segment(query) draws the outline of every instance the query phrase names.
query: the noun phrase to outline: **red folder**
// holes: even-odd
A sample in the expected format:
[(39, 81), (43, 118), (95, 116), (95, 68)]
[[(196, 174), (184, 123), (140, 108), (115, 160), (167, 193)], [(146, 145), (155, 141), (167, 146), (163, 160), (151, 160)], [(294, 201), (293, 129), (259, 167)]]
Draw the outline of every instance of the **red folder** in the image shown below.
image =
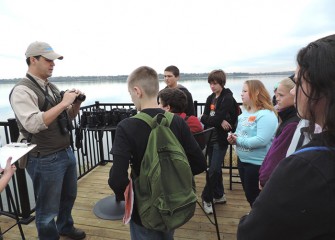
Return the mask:
[(132, 181), (133, 180), (129, 179), (129, 183), (124, 193), (125, 199), (125, 211), (123, 219), (123, 223), (126, 224), (128, 224), (131, 219), (132, 212), (133, 208), (134, 197)]

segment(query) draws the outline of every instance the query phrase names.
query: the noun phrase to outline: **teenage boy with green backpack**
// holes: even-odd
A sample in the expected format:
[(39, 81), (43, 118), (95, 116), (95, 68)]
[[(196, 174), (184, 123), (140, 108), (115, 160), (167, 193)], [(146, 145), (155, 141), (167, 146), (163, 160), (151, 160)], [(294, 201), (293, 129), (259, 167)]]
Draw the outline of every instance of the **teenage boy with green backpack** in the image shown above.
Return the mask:
[[(125, 190), (129, 183), (128, 174), (129, 163), (131, 167), (131, 178), (134, 184), (134, 204), (130, 222), (130, 233), (132, 239), (173, 239), (174, 230), (186, 222), (193, 216), (196, 198), (192, 181), (192, 176), (204, 172), (206, 168), (206, 161), (199, 146), (190, 131), (185, 121), (178, 116), (166, 112), (158, 106), (157, 99), (159, 88), (158, 76), (155, 70), (149, 67), (144, 66), (136, 69), (130, 74), (127, 81), (129, 93), (136, 108), (140, 113), (134, 117), (125, 119), (118, 124), (112, 149), (113, 163), (108, 182), (116, 197), (116, 201), (123, 201)], [(188, 208), (179, 208), (184, 202)]]

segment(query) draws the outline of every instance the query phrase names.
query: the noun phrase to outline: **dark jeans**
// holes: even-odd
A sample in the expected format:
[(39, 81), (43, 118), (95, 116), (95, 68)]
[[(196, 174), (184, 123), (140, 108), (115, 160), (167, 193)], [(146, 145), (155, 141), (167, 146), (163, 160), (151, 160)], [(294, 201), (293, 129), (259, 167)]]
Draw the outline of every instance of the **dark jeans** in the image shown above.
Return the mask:
[(224, 192), (223, 180), (222, 173), (222, 166), (224, 158), (225, 157), (228, 146), (224, 146), (221, 149), (217, 143), (213, 143), (215, 144), (209, 146), (208, 153), (209, 160), (208, 177), (208, 181), (206, 178), (206, 184), (202, 193), (202, 199), (207, 202), (209, 202), (214, 198), (220, 198), (223, 196)]
[(238, 169), (243, 188), (248, 202), (250, 202), (249, 203), (251, 207), (253, 203), (258, 196), (260, 192), (258, 182), (259, 184), (259, 173), (260, 165), (256, 165), (248, 163), (241, 162), (239, 158), (238, 159)]
[[(76, 160), (71, 147), (47, 156), (37, 158), (35, 157), (29, 157), (28, 161), (27, 170), (32, 180), (36, 197), (36, 225), (38, 232), (39, 240), (55, 240), (59, 239), (59, 232), (64, 233), (70, 232), (73, 228), (73, 221), (71, 213), (77, 194), (77, 177)], [(57, 222), (54, 221), (55, 217), (57, 217)]]

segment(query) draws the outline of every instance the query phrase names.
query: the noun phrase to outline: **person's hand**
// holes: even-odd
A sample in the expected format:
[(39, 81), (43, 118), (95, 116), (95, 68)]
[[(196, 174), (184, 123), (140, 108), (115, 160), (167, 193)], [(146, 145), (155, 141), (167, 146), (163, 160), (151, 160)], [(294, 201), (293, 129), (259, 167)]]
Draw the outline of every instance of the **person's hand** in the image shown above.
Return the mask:
[(68, 107), (74, 102), (76, 98), (79, 94), (76, 93), (76, 89), (71, 89), (73, 90), (68, 90), (64, 92), (62, 99), (62, 104), (63, 102), (65, 106)]
[(232, 129), (231, 125), (229, 124), (230, 123), (225, 120), (223, 120), (221, 124), (222, 128), (226, 131), (228, 131)]
[(77, 95), (75, 101), (72, 103), (75, 104), (80, 105), (84, 100), (85, 102), (86, 97), (85, 93), (82, 92), (78, 89), (72, 89), (71, 91), (75, 92)]
[(65, 91), (63, 95), (62, 103), (63, 102), (67, 105), (65, 106), (69, 106), (74, 103), (74, 104), (78, 104), (80, 105), (83, 100), (81, 101), (77, 99), (76, 101), (76, 98), (80, 95), (86, 95), (78, 89), (73, 88), (73, 89)]
[(227, 140), (230, 144), (235, 145), (236, 143), (237, 135), (231, 132), (229, 132), (228, 135)]
[(7, 175), (11, 177), (15, 172), (16, 170), (16, 166), (13, 164), (11, 164), (12, 157), (9, 157), (7, 160), (5, 169), (1, 169), (0, 167), (0, 172), (4, 171), (3, 172), (3, 175)]

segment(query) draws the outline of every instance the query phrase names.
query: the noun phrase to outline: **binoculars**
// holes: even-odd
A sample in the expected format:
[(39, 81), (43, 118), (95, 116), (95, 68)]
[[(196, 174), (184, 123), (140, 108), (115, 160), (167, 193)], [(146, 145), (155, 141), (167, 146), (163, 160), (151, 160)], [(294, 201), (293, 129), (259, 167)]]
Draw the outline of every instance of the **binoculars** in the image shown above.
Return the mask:
[(107, 110), (99, 108), (95, 109), (91, 110), (93, 111), (83, 111), (81, 118), (80, 125), (82, 128), (91, 127), (111, 126), (115, 126), (121, 121), (126, 118), (133, 116), (137, 114), (137, 110), (136, 109), (128, 108), (130, 109), (122, 108), (114, 108), (111, 110)]
[[(79, 94), (75, 99), (73, 103), (76, 103), (78, 101), (82, 102), (85, 101), (86, 97), (87, 96), (83, 94)], [(60, 92), (61, 100), (63, 98), (64, 94), (67, 90), (66, 91), (62, 91)]]

